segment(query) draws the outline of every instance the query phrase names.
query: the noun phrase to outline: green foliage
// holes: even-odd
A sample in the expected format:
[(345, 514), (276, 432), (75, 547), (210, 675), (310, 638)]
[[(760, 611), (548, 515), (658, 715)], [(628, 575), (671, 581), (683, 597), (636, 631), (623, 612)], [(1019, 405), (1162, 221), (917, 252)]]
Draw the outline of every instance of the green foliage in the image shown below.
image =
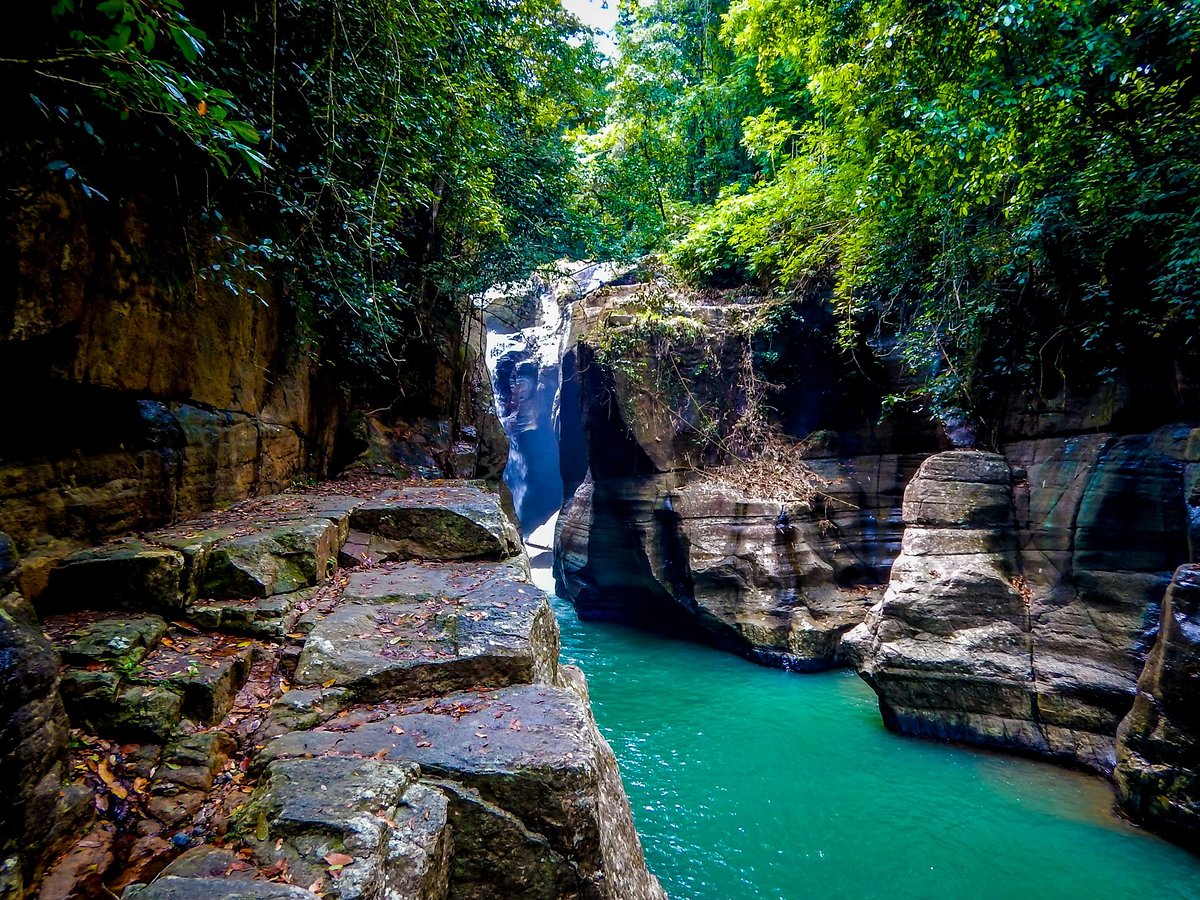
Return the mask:
[[(99, 76), (91, 85), (101, 99), (118, 110), (124, 119), (135, 113), (167, 121), (177, 132), (203, 150), (227, 173), (235, 160), (243, 161), (257, 175), (266, 160), (250, 146), (260, 141), (256, 128), (238, 117), (233, 94), (207, 83), (201, 59), (207, 48), (208, 36), (187, 17), (181, 0), (103, 0), (90, 6), (81, 0), (54, 0), (49, 11), (56, 20), (73, 25), (69, 38), (78, 46), (78, 55), (94, 64), (87, 68)], [(76, 55), (68, 51), (65, 61)]]
[(741, 121), (762, 108), (754, 65), (736, 58), (719, 40), (720, 22), (726, 8), (725, 0), (664, 0), (655, 4), (622, 0), (616, 33), (620, 57), (612, 64), (604, 126), (595, 132), (576, 135), (583, 187), (578, 206), (580, 216), (591, 222), (595, 252), (609, 256), (630, 256), (660, 247), (691, 223), (701, 205), (713, 201), (726, 183), (750, 176), (753, 166), (740, 140)]
[[(580, 227), (570, 208), (579, 186), (566, 131), (585, 127), (596, 117), (601, 68), (595, 47), (556, 0), (354, 0), (203, 4), (172, 0), (56, 0), (43, 51), (27, 62), (36, 102), (49, 120), (79, 121), (115, 155), (125, 150), (156, 157), (164, 148), (183, 150), (176, 181), (201, 200), (217, 246), (215, 259), (196, 254), (199, 276), (260, 301), (267, 295), (252, 286), (269, 280), (297, 307), (299, 319), (323, 335), (325, 364), (337, 366), (348, 382), (413, 386), (412, 372), (460, 362), (460, 349), (433, 336), (456, 336), (471, 293), (579, 249)], [(80, 166), (65, 152), (54, 170), (74, 177)]]
[(668, 254), (674, 265), (696, 279), (745, 272), (785, 290), (832, 284), (847, 347), (860, 342), (863, 329), (898, 333), (902, 358), (917, 377), (918, 392), (933, 412), (950, 417), (986, 408), (1003, 384), (1035, 383), (1066, 354), (1104, 376), (1133, 344), (1179, 345), (1195, 332), (1200, 230), (1200, 91), (1193, 71), (1200, 38), (1200, 6), (1193, 2), (1044, 0), (979, 5), (948, 1), (916, 5), (890, 0), (736, 0), (721, 32), (739, 64), (753, 62), (767, 106), (742, 123), (743, 143), (756, 164), (755, 177), (733, 179)]

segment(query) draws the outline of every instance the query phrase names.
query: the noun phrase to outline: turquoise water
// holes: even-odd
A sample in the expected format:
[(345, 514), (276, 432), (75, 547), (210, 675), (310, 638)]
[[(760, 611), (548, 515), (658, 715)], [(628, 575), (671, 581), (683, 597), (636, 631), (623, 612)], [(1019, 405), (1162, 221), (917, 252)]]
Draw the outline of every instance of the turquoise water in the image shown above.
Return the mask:
[(1200, 898), (1200, 860), (1111, 816), (1112, 794), (1104, 782), (1044, 764), (898, 737), (882, 728), (871, 690), (852, 674), (793, 675), (760, 667), (717, 651), (617, 626), (580, 622), (567, 602), (555, 601), (563, 633), (563, 657), (586, 670), (597, 720), (617, 755), (650, 866), (674, 900), (740, 900), (744, 898), (926, 900), (977, 898), (984, 900), (1144, 900)]

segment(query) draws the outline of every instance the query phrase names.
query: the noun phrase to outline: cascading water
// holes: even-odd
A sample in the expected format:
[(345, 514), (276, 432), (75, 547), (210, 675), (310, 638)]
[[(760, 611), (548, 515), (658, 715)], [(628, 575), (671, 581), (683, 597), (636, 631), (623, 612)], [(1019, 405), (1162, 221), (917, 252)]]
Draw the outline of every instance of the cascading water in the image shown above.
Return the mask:
[[(496, 286), (483, 297), (483, 305), (487, 330), (486, 354), (499, 416), (511, 443), (505, 478), (513, 499), (524, 536), (544, 531), (564, 501), (563, 465), (560, 456), (563, 362), (571, 328), (571, 301), (590, 294), (621, 274), (610, 264), (561, 264), (555, 273), (536, 275), (521, 284)], [(574, 459), (568, 468), (576, 468), (579, 461)]]
[[(556, 598), (565, 658), (586, 670), (597, 721), (616, 752), (650, 866), (675, 900), (829, 897), (844, 900), (949, 900), (969, 896), (983, 900), (1127, 900), (1131, 897), (1200, 900), (1200, 860), (1113, 817), (1111, 789), (1101, 780), (1031, 761), (900, 737), (882, 728), (870, 688), (845, 671), (803, 676), (768, 669), (702, 646), (610, 624), (580, 621), (569, 604)], [(581, 294), (612, 274), (590, 267), (488, 293), (488, 360), (498, 405), (511, 445), (506, 481), (513, 493), (539, 587), (554, 591), (549, 567), (556, 512), (586, 463), (573, 445), (571, 392), (570, 313), (562, 292)]]

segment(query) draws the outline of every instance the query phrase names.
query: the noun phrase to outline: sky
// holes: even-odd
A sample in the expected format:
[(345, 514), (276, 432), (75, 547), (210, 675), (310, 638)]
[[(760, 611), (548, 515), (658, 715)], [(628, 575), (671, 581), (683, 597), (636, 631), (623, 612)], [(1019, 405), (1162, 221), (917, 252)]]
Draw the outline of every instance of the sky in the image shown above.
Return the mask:
[[(610, 35), (616, 20), (619, 0), (562, 0), (563, 6), (578, 17), (587, 26), (600, 29)], [(615, 48), (610, 37), (602, 35), (598, 39), (599, 48), (608, 55), (613, 55)]]

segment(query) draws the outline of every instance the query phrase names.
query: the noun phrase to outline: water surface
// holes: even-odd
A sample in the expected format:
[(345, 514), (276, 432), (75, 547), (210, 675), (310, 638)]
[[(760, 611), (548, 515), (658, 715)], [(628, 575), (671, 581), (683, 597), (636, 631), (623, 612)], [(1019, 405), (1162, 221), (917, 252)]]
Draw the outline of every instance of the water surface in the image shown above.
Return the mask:
[(853, 674), (789, 675), (714, 650), (618, 626), (579, 622), (569, 603), (555, 601), (563, 633), (563, 657), (587, 671), (596, 718), (617, 755), (650, 866), (674, 900), (741, 900), (745, 898), (809, 898), (857, 900), (1033, 900), (1200, 900), (1200, 859), (1128, 825), (1111, 814), (1113, 796), (1106, 782), (1049, 765), (896, 736), (882, 728), (872, 691)]

